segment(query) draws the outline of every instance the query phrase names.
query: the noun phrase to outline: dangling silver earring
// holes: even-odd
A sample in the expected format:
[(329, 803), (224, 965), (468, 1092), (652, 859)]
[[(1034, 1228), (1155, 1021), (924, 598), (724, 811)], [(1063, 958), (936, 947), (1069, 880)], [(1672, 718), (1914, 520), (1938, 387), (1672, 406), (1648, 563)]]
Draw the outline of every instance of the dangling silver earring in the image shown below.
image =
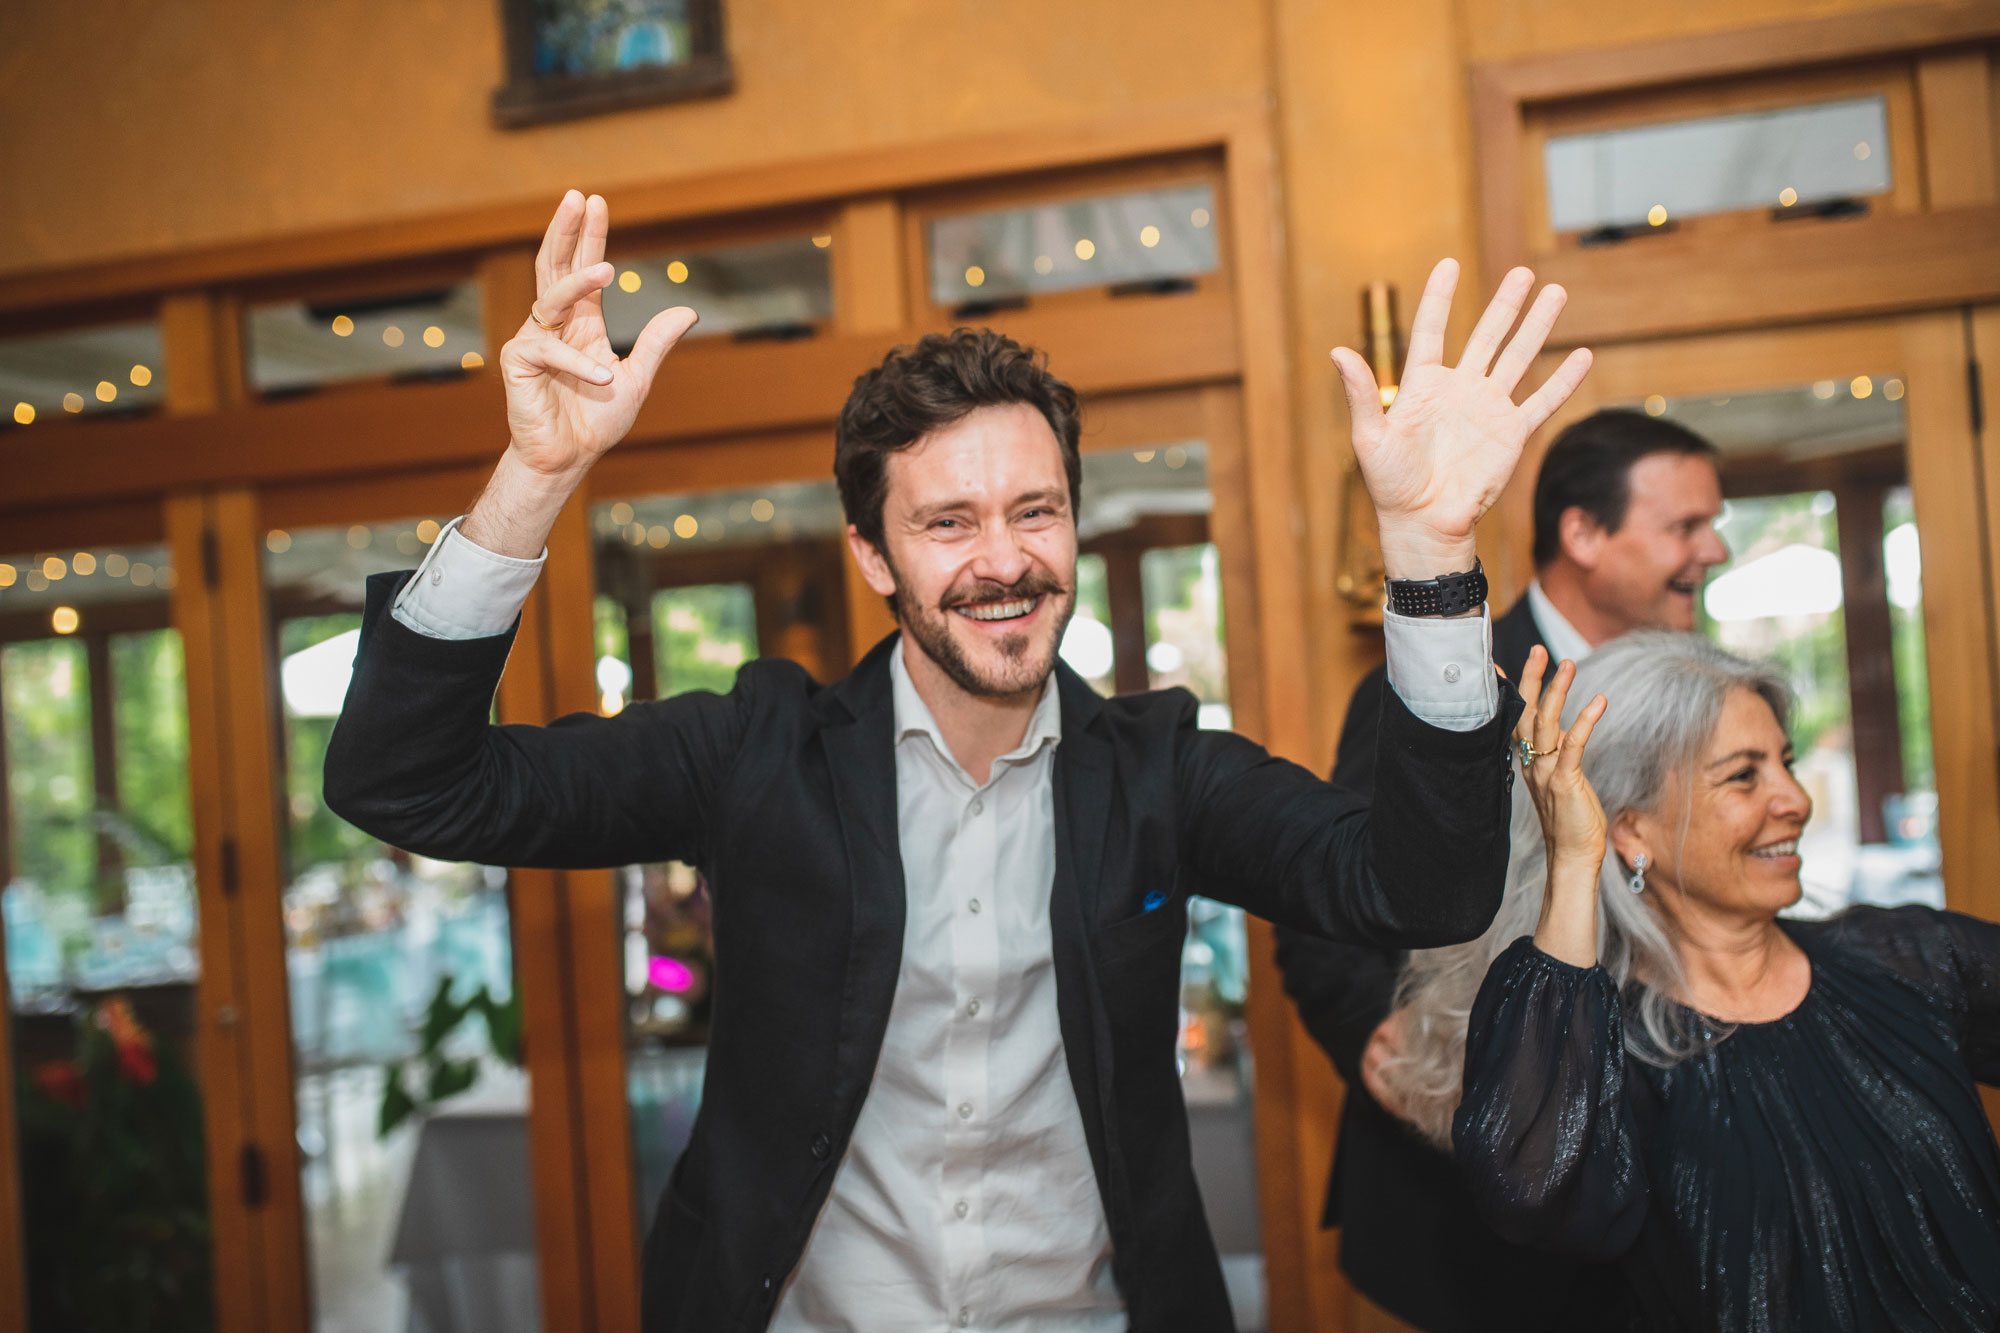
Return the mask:
[(1643, 853), (1638, 853), (1633, 863), (1633, 871), (1629, 881), (1629, 887), (1632, 893), (1637, 894), (1643, 893), (1645, 889), (1645, 871), (1648, 864), (1648, 857)]

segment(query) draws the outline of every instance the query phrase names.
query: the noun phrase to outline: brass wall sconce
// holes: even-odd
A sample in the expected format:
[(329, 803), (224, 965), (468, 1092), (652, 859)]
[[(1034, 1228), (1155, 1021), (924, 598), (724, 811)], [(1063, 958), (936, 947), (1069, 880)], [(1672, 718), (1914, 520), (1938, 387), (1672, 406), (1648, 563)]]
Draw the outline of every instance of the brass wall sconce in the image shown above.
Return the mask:
[[(1366, 523), (1366, 493), (1357, 464), (1350, 453), (1341, 480), (1339, 537), (1336, 548), (1335, 592), (1352, 605), (1379, 613), (1384, 595), (1385, 574), (1379, 553), (1360, 531)], [(1385, 410), (1394, 402), (1404, 348), (1396, 317), (1396, 294), (1394, 286), (1378, 280), (1367, 285), (1362, 294), (1363, 353), (1377, 381)]]

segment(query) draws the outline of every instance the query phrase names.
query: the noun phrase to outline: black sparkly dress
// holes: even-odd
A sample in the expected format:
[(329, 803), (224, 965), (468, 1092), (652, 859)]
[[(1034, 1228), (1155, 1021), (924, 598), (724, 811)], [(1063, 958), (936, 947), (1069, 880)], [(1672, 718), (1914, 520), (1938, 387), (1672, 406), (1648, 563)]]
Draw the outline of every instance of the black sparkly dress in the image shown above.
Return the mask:
[(1604, 969), (1567, 966), (1519, 939), (1493, 963), (1469, 1017), (1463, 1101), (1453, 1124), (1457, 1151), (1481, 1211), (1505, 1238), (1617, 1263), (1635, 1295), (1636, 1329), (1723, 1331), (1939, 1330), (1988, 1333), (2000, 1327), (2000, 1157), (1975, 1082), (2000, 1083), (2000, 926), (1957, 914), (1912, 907), (1852, 910), (1826, 923), (1780, 922), (1811, 960), (1812, 982), (1794, 1012), (1771, 1023), (1741, 1024), (1705, 1052), (1664, 1071), (1625, 1053), (1622, 999)]

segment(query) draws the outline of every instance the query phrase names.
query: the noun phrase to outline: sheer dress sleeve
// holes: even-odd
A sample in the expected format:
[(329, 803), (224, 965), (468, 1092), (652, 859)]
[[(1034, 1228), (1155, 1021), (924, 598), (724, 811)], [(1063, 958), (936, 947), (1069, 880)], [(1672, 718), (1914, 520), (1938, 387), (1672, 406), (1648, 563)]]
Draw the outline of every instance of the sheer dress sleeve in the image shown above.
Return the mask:
[(1968, 1066), (1976, 1082), (2000, 1086), (2000, 924), (1953, 912), (1938, 913), (1947, 938), (1958, 985), (1964, 1051)]
[(1525, 937), (1512, 944), (1491, 966), (1469, 1016), (1463, 1098), (1453, 1121), (1453, 1139), (1467, 1184), (1486, 1222), (1506, 1239), (1599, 1260), (1617, 1258), (1635, 1244), (1648, 1210), (1649, 1194), (1634, 1116), (1627, 1102), (1621, 1007), (1616, 987), (1603, 968), (1581, 969), (1553, 959)]

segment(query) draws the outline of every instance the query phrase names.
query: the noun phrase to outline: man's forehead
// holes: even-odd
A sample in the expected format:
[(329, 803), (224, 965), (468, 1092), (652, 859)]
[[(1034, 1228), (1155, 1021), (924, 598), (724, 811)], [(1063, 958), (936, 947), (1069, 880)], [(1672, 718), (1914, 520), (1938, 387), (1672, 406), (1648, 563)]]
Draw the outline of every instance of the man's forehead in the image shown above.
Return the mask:
[(1053, 485), (1068, 488), (1061, 447), (1046, 419), (1026, 403), (979, 408), (958, 421), (928, 433), (909, 446), (890, 455), (888, 465), (891, 492), (901, 489), (896, 482), (931, 493), (943, 489), (972, 493), (1015, 492)]
[(1665, 512), (1712, 512), (1718, 508), (1722, 498), (1718, 471), (1713, 460), (1706, 455), (1659, 452), (1638, 460), (1628, 474), (1630, 504)]

